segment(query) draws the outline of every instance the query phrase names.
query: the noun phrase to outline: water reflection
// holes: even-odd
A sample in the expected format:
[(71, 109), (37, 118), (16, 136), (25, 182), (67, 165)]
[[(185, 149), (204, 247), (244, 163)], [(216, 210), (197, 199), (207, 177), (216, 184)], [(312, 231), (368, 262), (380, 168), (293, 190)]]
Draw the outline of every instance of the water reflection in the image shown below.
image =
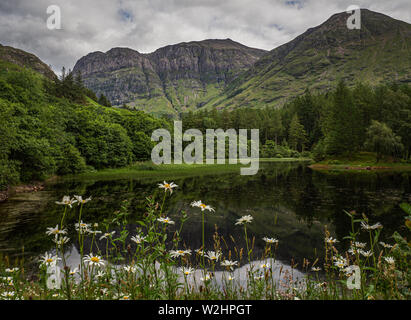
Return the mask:
[[(276, 256), (278, 260), (290, 265), (291, 259), (300, 265), (303, 258), (308, 258), (312, 261), (317, 257), (321, 259), (323, 252), (324, 226), (333, 236), (342, 239), (350, 229), (350, 221), (342, 210), (355, 210), (368, 216), (371, 222), (381, 222), (384, 226), (381, 239), (387, 238), (387, 242), (392, 242), (389, 236), (402, 225), (403, 214), (398, 204), (402, 202), (411, 202), (410, 173), (379, 172), (327, 174), (313, 171), (303, 164), (262, 163), (258, 174), (254, 176), (241, 176), (237, 173), (203, 175), (173, 179), (179, 186), (167, 201), (165, 207), (168, 216), (177, 222), (183, 210), (189, 215), (189, 219), (184, 226), (181, 245), (194, 250), (201, 246), (201, 212), (189, 206), (193, 200), (202, 200), (216, 209), (215, 213), (206, 213), (206, 249), (213, 249), (213, 235), (217, 232), (221, 240), (221, 247), (225, 254), (245, 247), (243, 228), (234, 225), (237, 218), (251, 214), (255, 218), (249, 226), (249, 236), (255, 238), (253, 259), (260, 259), (265, 245), (262, 237), (275, 237), (280, 241)], [(152, 195), (160, 202), (164, 191), (157, 188), (157, 183), (170, 179), (166, 176), (154, 179), (130, 176), (126, 179), (116, 180), (86, 180), (72, 179), (56, 183), (34, 194), (19, 194), (0, 205), (0, 251), (13, 256), (24, 256), (26, 260), (53, 248), (53, 243), (45, 233), (47, 228), (60, 222), (62, 207), (54, 203), (65, 195), (93, 196), (93, 200), (86, 204), (83, 218), (84, 222), (102, 224), (103, 220), (113, 215), (127, 199), (130, 213), (128, 230), (131, 236), (136, 234), (137, 222), (145, 211), (146, 197)], [(66, 219), (70, 239), (78, 239), (73, 226), (78, 217), (78, 209), (75, 205), (68, 213)], [(103, 253), (105, 249), (105, 241), (96, 242)], [(343, 241), (339, 244), (343, 249), (348, 245)], [(173, 228), (179, 228), (178, 222)], [(247, 262), (241, 260), (241, 266)], [(176, 229), (170, 228), (171, 233)]]

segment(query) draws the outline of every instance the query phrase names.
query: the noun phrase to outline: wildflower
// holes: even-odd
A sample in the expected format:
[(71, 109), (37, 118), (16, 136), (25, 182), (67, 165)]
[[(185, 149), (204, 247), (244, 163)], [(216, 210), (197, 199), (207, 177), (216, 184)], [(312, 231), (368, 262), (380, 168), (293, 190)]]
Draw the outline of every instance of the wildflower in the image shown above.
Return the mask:
[(96, 235), (102, 233), (102, 231), (96, 230), (91, 230), (89, 229), (86, 231), (90, 234)]
[(73, 268), (75, 269), (71, 269), (69, 272), (69, 275), (74, 276), (77, 272), (78, 274), (78, 268)]
[(63, 234), (67, 234), (67, 231), (65, 229), (61, 230), (59, 228), (57, 224), (55, 228), (51, 227), (48, 227), (46, 233), (48, 235), (53, 235), (57, 236)]
[(373, 255), (373, 254), (370, 249), (369, 251), (360, 250), (359, 252), (361, 252), (359, 253), (366, 257), (369, 257)]
[(138, 269), (134, 266), (124, 266), (124, 270), (128, 272), (129, 273), (135, 273), (137, 270)]
[(15, 294), (15, 292), (11, 291), (8, 291), (4, 292), (1, 294), (3, 298), (7, 299), (8, 300), (14, 298)]
[(370, 226), (369, 224), (364, 222), (363, 220), (361, 223), (361, 226), (363, 229), (368, 231), (373, 230), (380, 228), (384, 227), (378, 222), (373, 225)]
[(338, 240), (331, 237), (326, 237), (325, 240), (326, 243), (333, 245), (334, 243), (338, 242)]
[(389, 256), (390, 257), (384, 257), (384, 259), (387, 263), (392, 264), (396, 263), (395, 262), (394, 258)]
[(169, 218), (168, 217), (164, 218), (161, 217), (156, 220), (165, 224), (174, 224), (176, 223)]
[(196, 249), (195, 252), (199, 255), (204, 255), (204, 251), (201, 249)]
[(205, 253), (205, 257), (206, 257), (212, 261), (218, 261), (219, 257), (221, 256), (221, 252), (209, 251), (208, 251), (206, 255)]
[(2, 277), (2, 278), (9, 286), (13, 286), (14, 282), (13, 284), (13, 277), (9, 277), (11, 276), (7, 277)]
[(5, 271), (8, 273), (14, 273), (18, 271), (19, 269), (20, 268), (16, 267), (11, 269), (10, 268), (6, 268)]
[(251, 223), (253, 219), (254, 218), (250, 215), (245, 215), (247, 216), (243, 216), (240, 218), (236, 220), (238, 221), (234, 224), (236, 225), (240, 225), (248, 223)]
[(366, 243), (358, 242), (354, 242), (352, 245), (353, 247), (358, 248), (364, 249), (366, 247)]
[(312, 267), (311, 270), (315, 272), (318, 272), (322, 269), (319, 267)]
[(89, 254), (84, 257), (83, 260), (86, 264), (87, 262), (89, 266), (103, 266), (105, 262), (104, 261), (101, 257), (97, 255)]
[(348, 265), (347, 260), (341, 257), (335, 259), (334, 265), (341, 269), (342, 269), (346, 266)]
[(264, 237), (263, 240), (267, 243), (271, 244), (276, 243), (278, 243), (278, 240), (274, 238), (272, 238)]
[(91, 201), (91, 197), (87, 198), (88, 199), (83, 199), (82, 196), (74, 195), (74, 199), (75, 197), (79, 205), (80, 204), (84, 204), (90, 201)]
[(51, 254), (46, 253), (45, 255), (41, 257), (41, 263), (42, 265), (51, 266), (55, 266), (58, 260), (60, 260), (62, 259), (56, 256), (52, 256)]
[(230, 281), (234, 280), (234, 277), (230, 275), (228, 277), (229, 282)]
[(199, 207), (202, 211), (206, 210), (214, 212), (215, 211), (212, 207), (201, 202), (201, 200), (197, 200), (199, 201), (193, 201), (191, 204), (192, 207)]
[(137, 244), (141, 244), (143, 241), (147, 241), (145, 240), (146, 236), (137, 235), (132, 237), (131, 236), (131, 240)]
[(207, 273), (205, 276), (200, 278), (200, 280), (204, 282), (210, 280), (211, 280), (212, 276), (211, 274)]
[(231, 270), (233, 270), (234, 266), (238, 265), (238, 261), (224, 260), (225, 261), (221, 262), (221, 266), (229, 268)]
[(113, 232), (108, 232), (103, 234), (99, 239), (99, 240), (106, 239), (109, 237), (111, 238), (115, 233), (117, 231), (111, 231)]
[(266, 269), (270, 268), (270, 264), (268, 263), (264, 263), (260, 265), (260, 268), (265, 269)]
[(77, 231), (81, 234), (86, 234), (84, 233), (89, 232), (91, 225), (86, 223), (84, 223), (81, 219), (80, 223), (75, 223), (75, 227), (76, 231)]
[(64, 236), (62, 237), (56, 237), (52, 240), (58, 245), (61, 246), (68, 242), (69, 242), (70, 239), (68, 237)]
[(71, 199), (70, 196), (64, 196), (61, 202), (56, 201), (55, 203), (61, 205), (67, 205), (71, 208), (72, 208), (72, 204), (76, 203), (78, 201), (74, 199), (75, 198)]
[(194, 271), (194, 269), (190, 267), (181, 267), (180, 270), (185, 276), (187, 276), (193, 273)]
[(97, 278), (101, 278), (105, 276), (105, 273), (102, 271), (98, 271), (95, 276)]
[(378, 243), (381, 244), (383, 247), (388, 249), (394, 247), (392, 245), (388, 244), (385, 243), (381, 241), (381, 242)]
[(191, 250), (187, 249), (189, 250), (170, 250), (169, 252), (172, 258), (180, 257), (183, 256), (187, 255), (191, 255)]
[(165, 180), (163, 184), (158, 184), (159, 186), (159, 188), (163, 188), (165, 191), (165, 193), (168, 189), (170, 191), (170, 195), (173, 191), (173, 188), (175, 188), (179, 186), (173, 183), (175, 182), (167, 183)]

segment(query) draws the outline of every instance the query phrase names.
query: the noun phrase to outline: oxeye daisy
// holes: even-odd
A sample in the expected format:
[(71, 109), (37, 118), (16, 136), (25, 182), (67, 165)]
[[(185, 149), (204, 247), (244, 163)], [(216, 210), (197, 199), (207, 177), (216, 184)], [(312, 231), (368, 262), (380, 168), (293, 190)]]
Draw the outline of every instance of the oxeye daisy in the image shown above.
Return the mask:
[(183, 256), (187, 255), (191, 255), (191, 250), (187, 249), (189, 250), (170, 250), (169, 252), (172, 258), (180, 257)]
[(200, 278), (200, 280), (204, 282), (207, 281), (211, 280), (212, 279), (212, 275), (209, 273), (208, 272), (205, 276)]
[(187, 276), (193, 273), (194, 271), (194, 269), (190, 267), (181, 267), (180, 270), (184, 275), (185, 276)]
[(225, 260), (221, 262), (221, 266), (229, 268), (231, 270), (233, 270), (234, 266), (238, 265), (238, 261)]
[(329, 244), (333, 244), (337, 242), (338, 242), (338, 240), (331, 237), (326, 237), (325, 240), (325, 242)]
[(74, 195), (74, 199), (75, 197), (79, 205), (82, 204), (84, 204), (90, 201), (91, 201), (91, 197), (84, 199), (83, 200), (82, 196), (76, 195)]
[(110, 238), (114, 235), (116, 231), (111, 231), (113, 232), (108, 232), (103, 234), (99, 239), (100, 240), (101, 240), (105, 239)]
[(206, 210), (214, 212), (215, 211), (212, 207), (201, 202), (201, 200), (197, 200), (199, 201), (193, 201), (191, 204), (192, 207), (199, 207), (201, 210), (202, 211)]
[(362, 250), (358, 251), (365, 257), (369, 257), (373, 255), (373, 252), (372, 254), (371, 250), (366, 251)]
[(82, 260), (90, 266), (104, 266), (105, 262), (101, 257), (97, 255), (89, 254), (90, 255), (86, 255)]
[(143, 241), (147, 241), (145, 240), (146, 238), (146, 236), (136, 235), (137, 236), (133, 236), (132, 235), (131, 240), (137, 244), (141, 244)]
[(206, 255), (205, 253), (205, 258), (206, 256), (209, 260), (214, 261), (218, 261), (219, 257), (220, 259), (221, 253), (222, 252), (208, 251)]
[(319, 267), (312, 267), (311, 270), (315, 272), (318, 272), (322, 269)]
[(61, 202), (56, 201), (55, 203), (61, 205), (67, 205), (71, 208), (72, 208), (72, 204), (76, 203), (78, 201), (69, 197), (71, 196), (63, 196), (63, 198)]
[(271, 244), (278, 243), (279, 241), (277, 239), (273, 238), (264, 237), (263, 239), (266, 243)]
[(175, 182), (167, 183), (165, 180), (163, 184), (158, 184), (159, 188), (163, 188), (165, 192), (168, 190), (170, 191), (170, 195), (173, 191), (173, 188), (175, 188), (179, 186), (174, 183)]
[(392, 264), (396, 263), (395, 262), (394, 258), (392, 257), (384, 257), (384, 259), (387, 263)]
[(394, 247), (392, 245), (385, 243), (381, 241), (378, 243), (383, 246), (383, 247), (388, 249)]
[(126, 266), (122, 267), (125, 268), (123, 269), (129, 273), (135, 273), (137, 270), (138, 269), (134, 266)]
[(20, 270), (18, 269), (20, 268), (16, 267), (11, 269), (10, 268), (6, 268), (5, 271), (8, 273), (14, 273)]
[(75, 223), (75, 227), (76, 231), (77, 231), (81, 234), (85, 234), (85, 233), (89, 232), (91, 225), (91, 224), (84, 223), (83, 221), (80, 221), (80, 223)]
[(77, 272), (78, 274), (78, 268), (73, 268), (75, 269), (71, 269), (69, 272), (69, 275), (74, 276)]
[(60, 258), (55, 255), (53, 255), (46, 253), (45, 255), (41, 257), (41, 263), (42, 265), (51, 266), (55, 266), (57, 262), (58, 261), (62, 259)]
[(58, 237), (56, 236), (53, 240), (57, 245), (61, 246), (70, 241), (70, 238), (66, 237), (67, 236)]
[(266, 269), (270, 268), (270, 264), (268, 263), (264, 263), (260, 265), (261, 270), (262, 269)]
[(56, 227), (52, 228), (54, 227), (48, 227), (46, 233), (48, 235), (52, 235), (57, 236), (63, 234), (67, 234), (67, 231), (64, 229), (60, 230), (57, 224)]
[(247, 223), (251, 223), (253, 219), (254, 218), (250, 215), (246, 215), (244, 216), (240, 217), (242, 218), (237, 219), (235, 225), (243, 225)]
[(156, 220), (165, 224), (174, 224), (176, 223), (169, 218), (167, 217), (163, 218), (161, 217)]

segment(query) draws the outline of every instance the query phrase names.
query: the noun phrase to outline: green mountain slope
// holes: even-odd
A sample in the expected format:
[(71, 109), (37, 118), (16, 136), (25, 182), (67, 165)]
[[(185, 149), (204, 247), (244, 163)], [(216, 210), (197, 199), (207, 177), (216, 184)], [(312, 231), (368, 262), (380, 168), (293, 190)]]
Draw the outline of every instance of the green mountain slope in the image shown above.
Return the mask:
[(150, 54), (142, 54), (129, 48), (114, 48), (105, 53), (99, 52), (91, 53), (79, 60), (73, 69), (74, 73), (81, 72), (86, 86), (98, 94), (102, 93), (107, 96), (113, 105), (118, 106), (125, 104), (155, 114), (166, 114), (174, 116), (188, 109), (193, 110), (199, 107), (222, 92), (227, 85), (241, 73), (251, 67), (266, 51), (247, 47), (229, 39), (223, 40), (212, 40), (196, 41), (163, 47)]
[(50, 79), (54, 79), (56, 76), (49, 66), (48, 66), (37, 57), (34, 55), (25, 51), (8, 46), (4, 46), (0, 44), (0, 60), (6, 61), (13, 64), (31, 69), (42, 74)]
[(324, 91), (333, 87), (338, 79), (344, 79), (348, 85), (352, 85), (357, 81), (367, 82), (373, 85), (386, 81), (394, 81), (411, 82), (411, 25), (407, 23), (393, 19), (385, 15), (363, 9), (361, 13), (362, 26), (360, 30), (349, 30), (346, 25), (348, 16), (346, 12), (334, 15), (321, 25), (310, 29), (295, 39), (267, 53), (248, 70), (234, 81), (230, 85), (221, 95), (208, 102), (205, 107), (223, 109), (231, 109), (241, 107), (281, 106), (287, 99), (302, 94), (306, 88)]

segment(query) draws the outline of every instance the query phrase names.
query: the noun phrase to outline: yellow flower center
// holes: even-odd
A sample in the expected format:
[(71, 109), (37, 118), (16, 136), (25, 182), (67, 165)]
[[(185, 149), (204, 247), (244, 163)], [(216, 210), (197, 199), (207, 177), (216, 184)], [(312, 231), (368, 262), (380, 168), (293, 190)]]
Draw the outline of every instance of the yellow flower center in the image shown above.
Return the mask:
[(170, 188), (170, 184), (166, 183), (168, 184), (164, 184), (165, 189), (166, 188)]
[(53, 259), (50, 258), (45, 261), (48, 263), (54, 262), (53, 261)]
[(207, 206), (204, 204), (200, 204), (200, 207), (205, 208)]
[(97, 257), (92, 257), (90, 260), (95, 263), (101, 262), (99, 261), (101, 260)]

